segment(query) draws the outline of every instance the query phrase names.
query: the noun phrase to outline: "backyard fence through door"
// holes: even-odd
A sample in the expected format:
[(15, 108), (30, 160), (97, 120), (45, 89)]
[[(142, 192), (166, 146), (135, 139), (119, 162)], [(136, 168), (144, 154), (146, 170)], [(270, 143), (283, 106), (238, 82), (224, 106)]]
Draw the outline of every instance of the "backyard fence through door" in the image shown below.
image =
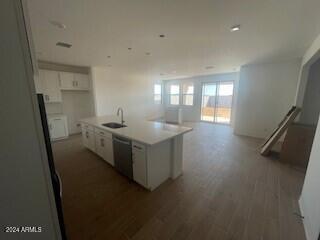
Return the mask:
[(210, 122), (219, 123), (230, 124), (231, 119), (232, 107), (233, 97), (234, 85), (234, 81), (225, 81), (221, 82), (203, 83), (202, 88), (202, 92), (201, 115), (201, 120)]

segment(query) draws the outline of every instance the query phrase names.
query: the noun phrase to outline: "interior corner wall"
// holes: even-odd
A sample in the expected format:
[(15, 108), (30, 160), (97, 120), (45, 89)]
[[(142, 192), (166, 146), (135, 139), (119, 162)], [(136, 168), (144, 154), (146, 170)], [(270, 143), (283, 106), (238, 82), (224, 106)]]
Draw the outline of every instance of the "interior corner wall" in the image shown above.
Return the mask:
[[(166, 80), (164, 86), (164, 102), (166, 108), (182, 108), (182, 117), (183, 121), (187, 121), (194, 122), (200, 121), (201, 118), (200, 113), (201, 115), (202, 87), (202, 83), (218, 82), (229, 81), (234, 81), (234, 91), (232, 113), (231, 120), (231, 124), (233, 127), (234, 119), (234, 114), (236, 110), (235, 108), (235, 104), (237, 96), (237, 92), (239, 73), (237, 72), (233, 72), (229, 73), (224, 73), (208, 75), (200, 76), (196, 76), (189, 78), (178, 79), (172, 80)], [(194, 106), (182, 106), (184, 105), (174, 106), (170, 105), (169, 100), (169, 86), (172, 84), (179, 84), (183, 83), (194, 83)]]
[(301, 114), (299, 120), (300, 123), (317, 126), (316, 125), (319, 117), (320, 109), (320, 59), (310, 66), (309, 70), (308, 79), (306, 85), (303, 102)]
[(294, 104), (295, 96), (301, 64), (301, 59), (292, 60), (292, 61), (269, 63), (248, 65), (241, 67), (239, 80), (237, 104), (237, 109), (235, 119), (235, 125), (234, 130), (235, 134), (260, 138), (266, 138), (275, 128), (283, 118), (290, 108)]
[(136, 75), (127, 71), (123, 71), (115, 69), (100, 67), (92, 67), (91, 71), (93, 84), (95, 105), (95, 111), (97, 116), (110, 115), (115, 115), (118, 107), (122, 107), (124, 111), (124, 115), (137, 116), (147, 119), (154, 119), (163, 116), (163, 108), (162, 104), (155, 104), (153, 97), (154, 85), (157, 81), (152, 79), (148, 74), (142, 75)]
[[(318, 120), (317, 128), (313, 143), (308, 166), (303, 187), (302, 192), (299, 203), (301, 212), (304, 217), (303, 221), (307, 238), (309, 240), (317, 240), (320, 233), (320, 190), (319, 192), (320, 181), (320, 124)], [(306, 52), (303, 58), (302, 69), (306, 69), (320, 58), (320, 34)], [(299, 81), (299, 85), (297, 91), (296, 101), (302, 98), (304, 93), (303, 89), (305, 84), (305, 79), (300, 77)]]

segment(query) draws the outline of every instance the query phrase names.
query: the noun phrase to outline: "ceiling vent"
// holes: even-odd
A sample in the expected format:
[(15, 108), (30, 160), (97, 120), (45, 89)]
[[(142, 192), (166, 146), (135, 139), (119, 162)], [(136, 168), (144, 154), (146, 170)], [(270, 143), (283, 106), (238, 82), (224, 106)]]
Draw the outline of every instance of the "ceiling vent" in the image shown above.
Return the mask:
[(58, 42), (57, 41), (56, 46), (68, 48), (71, 48), (72, 44), (70, 44), (63, 42)]

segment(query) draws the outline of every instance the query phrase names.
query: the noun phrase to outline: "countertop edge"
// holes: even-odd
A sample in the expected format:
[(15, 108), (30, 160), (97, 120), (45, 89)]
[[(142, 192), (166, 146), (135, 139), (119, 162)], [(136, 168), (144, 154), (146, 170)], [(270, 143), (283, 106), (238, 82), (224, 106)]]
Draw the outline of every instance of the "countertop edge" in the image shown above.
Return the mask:
[(79, 120), (80, 123), (83, 123), (91, 125), (102, 130), (108, 131), (109, 133), (117, 135), (123, 137), (131, 139), (131, 140), (139, 142), (149, 146), (152, 146), (168, 140), (170, 140), (176, 137), (187, 133), (192, 131), (194, 129), (189, 127), (188, 127), (189, 129), (185, 131), (180, 133), (176, 133), (176, 135), (167, 138), (162, 140), (150, 143), (151, 142), (145, 142), (138, 139), (133, 138), (130, 136), (124, 135), (120, 133), (115, 132), (111, 129), (107, 127), (101, 126), (97, 124), (93, 124), (84, 120)]

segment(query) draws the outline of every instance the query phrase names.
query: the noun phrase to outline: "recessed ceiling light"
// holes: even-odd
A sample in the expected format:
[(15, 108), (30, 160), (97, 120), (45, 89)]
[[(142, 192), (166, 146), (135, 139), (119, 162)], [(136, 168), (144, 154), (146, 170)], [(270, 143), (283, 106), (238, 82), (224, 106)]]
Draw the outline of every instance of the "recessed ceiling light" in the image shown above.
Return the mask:
[(49, 20), (49, 23), (58, 28), (62, 29), (66, 29), (66, 25), (60, 22), (53, 20)]
[(213, 66), (206, 66), (205, 69), (213, 69), (215, 67)]
[(160, 34), (159, 37), (164, 38), (166, 36), (164, 34)]
[(68, 48), (71, 48), (72, 44), (67, 43), (63, 42), (57, 42), (56, 45), (57, 46)]
[(130, 48), (129, 46), (128, 50), (132, 50), (131, 46)]
[(240, 25), (235, 25), (231, 27), (230, 30), (231, 32), (235, 32), (240, 30)]

